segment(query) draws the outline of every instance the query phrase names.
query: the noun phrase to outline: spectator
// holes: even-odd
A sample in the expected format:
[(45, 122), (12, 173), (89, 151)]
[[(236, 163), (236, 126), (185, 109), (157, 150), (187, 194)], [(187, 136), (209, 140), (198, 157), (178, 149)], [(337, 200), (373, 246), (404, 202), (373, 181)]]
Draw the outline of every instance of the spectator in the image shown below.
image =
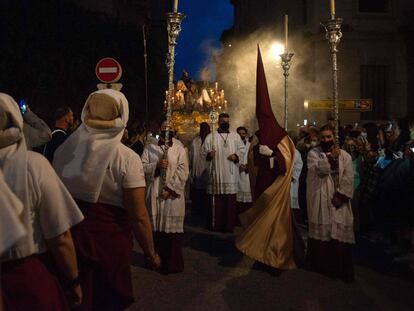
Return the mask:
[(73, 113), (69, 107), (63, 106), (65, 107), (60, 107), (56, 110), (54, 118), (55, 123), (55, 127), (52, 133), (52, 137), (50, 141), (46, 145), (43, 152), (44, 156), (48, 159), (51, 164), (53, 161), (54, 154), (57, 148), (67, 139), (68, 135), (68, 131), (73, 125), (74, 121), (73, 117)]
[(37, 147), (41, 146), (47, 143), (51, 140), (52, 136), (51, 130), (45, 122), (41, 119), (27, 106), (27, 111), (23, 115), (24, 124), (23, 125), (23, 132), (25, 137), (26, 143), (28, 150), (32, 150)]

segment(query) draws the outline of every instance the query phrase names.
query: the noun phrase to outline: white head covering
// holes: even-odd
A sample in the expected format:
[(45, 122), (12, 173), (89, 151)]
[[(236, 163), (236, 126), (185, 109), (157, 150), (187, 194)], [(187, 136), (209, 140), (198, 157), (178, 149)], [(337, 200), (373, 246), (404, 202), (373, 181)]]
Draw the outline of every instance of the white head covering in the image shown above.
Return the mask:
[(5, 180), (9, 187), (13, 191), (23, 204), (24, 206), (28, 206), (29, 199), (28, 194), (27, 171), (27, 150), (23, 132), (23, 119), (18, 105), (11, 96), (0, 92), (0, 115), (2, 115), (2, 119), (0, 131), (0, 167), (3, 172)]
[(26, 232), (24, 227), (18, 216), (23, 210), (23, 205), (20, 201), (15, 195), (9, 188), (5, 182), (3, 174), (1, 170), (0, 171), (0, 239), (0, 255), (19, 240)]
[(90, 94), (84, 106), (81, 118), (83, 123), (56, 151), (54, 157), (53, 165), (58, 175), (74, 198), (94, 203), (98, 201), (106, 171), (116, 149), (121, 142), (122, 135), (128, 121), (129, 112), (127, 99), (121, 92), (111, 89), (103, 89)]

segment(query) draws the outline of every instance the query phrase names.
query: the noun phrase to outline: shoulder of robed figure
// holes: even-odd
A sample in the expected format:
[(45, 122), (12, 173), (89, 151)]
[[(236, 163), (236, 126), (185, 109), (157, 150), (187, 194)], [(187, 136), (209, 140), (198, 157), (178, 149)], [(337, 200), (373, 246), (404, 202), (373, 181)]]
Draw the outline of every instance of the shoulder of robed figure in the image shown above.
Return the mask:
[(348, 160), (352, 161), (352, 158), (350, 154), (346, 151), (342, 149), (340, 149), (340, 155), (345, 159), (343, 160)]

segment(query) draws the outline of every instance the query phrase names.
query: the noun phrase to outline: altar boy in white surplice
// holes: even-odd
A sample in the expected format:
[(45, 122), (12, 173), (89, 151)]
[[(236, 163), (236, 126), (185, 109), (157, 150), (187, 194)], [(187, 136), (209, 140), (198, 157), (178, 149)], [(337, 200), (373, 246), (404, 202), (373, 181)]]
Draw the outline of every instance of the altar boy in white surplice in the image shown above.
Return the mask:
[[(236, 197), (238, 191), (239, 171), (238, 164), (243, 153), (245, 147), (239, 135), (235, 132), (229, 131), (229, 122), (230, 116), (226, 113), (219, 114), (219, 128), (208, 135), (205, 140), (202, 150), (202, 154), (209, 162), (209, 180), (207, 189), (207, 193), (215, 198), (211, 198), (211, 203), (215, 205), (211, 207), (211, 229), (214, 231), (227, 232), (233, 232), (237, 220)], [(215, 174), (212, 173), (215, 169)]]
[[(187, 154), (181, 142), (171, 136), (172, 132), (170, 129), (168, 155), (164, 160), (165, 144), (166, 122), (163, 122), (161, 126), (160, 141), (156, 144), (148, 144), (144, 150), (142, 157), (142, 162), (146, 176), (147, 186), (146, 200), (147, 208), (153, 225), (155, 248), (161, 257), (162, 265), (162, 272), (167, 273), (178, 273), (183, 271), (184, 267), (182, 248), (183, 229), (185, 212), (185, 187), (189, 172), (189, 167)], [(162, 185), (160, 178), (161, 169), (166, 169), (166, 177), (165, 184)]]
[(240, 136), (245, 146), (244, 151), (240, 159), (239, 166), (239, 184), (237, 196), (236, 200), (237, 202), (237, 213), (238, 215), (242, 213), (248, 209), (252, 206), (252, 199), (250, 181), (249, 173), (248, 168), (248, 154), (251, 144), (248, 137), (248, 129), (242, 126), (237, 128), (237, 132)]

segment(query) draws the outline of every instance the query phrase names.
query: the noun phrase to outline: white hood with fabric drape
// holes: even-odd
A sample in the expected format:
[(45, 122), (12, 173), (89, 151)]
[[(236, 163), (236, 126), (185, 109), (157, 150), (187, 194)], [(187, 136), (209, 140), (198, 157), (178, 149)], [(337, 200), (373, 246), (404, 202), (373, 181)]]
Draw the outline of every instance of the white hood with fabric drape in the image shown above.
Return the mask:
[(121, 139), (127, 124), (129, 112), (127, 99), (121, 92), (110, 89), (105, 89), (94, 92), (90, 94), (83, 108), (81, 117), (83, 124), (56, 150), (53, 163), (54, 168), (74, 198), (94, 203), (98, 201), (107, 168), (112, 158), (117, 145), (121, 144)]

